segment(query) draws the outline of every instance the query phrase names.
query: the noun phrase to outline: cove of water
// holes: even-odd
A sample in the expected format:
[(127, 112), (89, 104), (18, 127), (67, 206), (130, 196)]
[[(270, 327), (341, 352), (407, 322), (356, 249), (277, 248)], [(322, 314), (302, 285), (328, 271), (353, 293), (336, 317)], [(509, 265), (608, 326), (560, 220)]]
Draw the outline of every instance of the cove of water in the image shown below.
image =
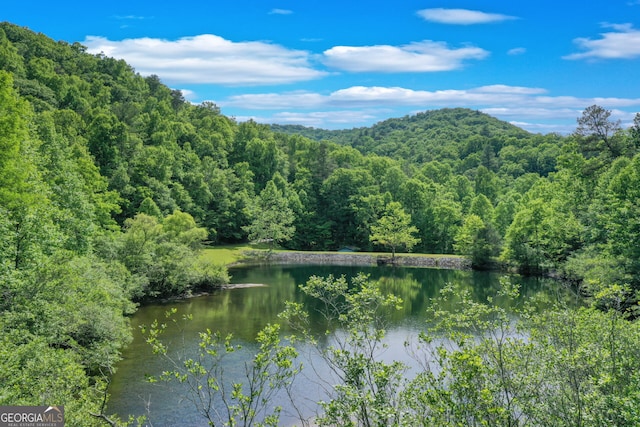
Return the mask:
[[(150, 425), (157, 427), (180, 426), (206, 426), (207, 422), (185, 398), (186, 392), (184, 386), (177, 383), (147, 382), (147, 375), (156, 376), (172, 367), (166, 359), (153, 354), (140, 331), (140, 326), (149, 325), (156, 319), (161, 322), (165, 321), (165, 313), (174, 307), (177, 311), (173, 318), (179, 319), (184, 315), (192, 315), (192, 321), (169, 323), (162, 340), (168, 344), (173, 358), (194, 356), (198, 343), (198, 333), (207, 329), (234, 336), (234, 341), (244, 348), (225, 361), (228, 375), (241, 375), (244, 364), (255, 351), (254, 337), (267, 323), (280, 323), (277, 316), (285, 307), (285, 301), (303, 302), (312, 306), (298, 286), (306, 282), (311, 275), (352, 277), (361, 272), (380, 282), (383, 292), (391, 292), (403, 300), (402, 309), (393, 313), (387, 332), (388, 349), (383, 359), (404, 361), (407, 357), (404, 344), (426, 328), (427, 323), (426, 310), (431, 301), (446, 284), (452, 284), (457, 291), (468, 290), (477, 301), (486, 301), (487, 296), (494, 296), (499, 287), (499, 281), (504, 275), (498, 273), (417, 268), (402, 268), (384, 267), (271, 265), (246, 267), (231, 269), (232, 284), (255, 283), (268, 285), (264, 287), (251, 287), (218, 291), (210, 295), (141, 307), (132, 318), (133, 340), (124, 350), (109, 389), (110, 397), (107, 413), (116, 414), (125, 419), (130, 415), (147, 415)], [(522, 300), (535, 298), (543, 304), (571, 297), (559, 283), (549, 279), (508, 276), (509, 281), (520, 285)], [(313, 413), (315, 402), (323, 396), (312, 376), (319, 373), (301, 375), (296, 379), (297, 395), (306, 397), (303, 412), (310, 417)], [(284, 400), (276, 403), (285, 407), (281, 419), (283, 425), (295, 425), (296, 418)], [(304, 357), (310, 358), (304, 365), (314, 364), (313, 353), (300, 349)], [(505, 305), (505, 301), (495, 299), (493, 303)]]

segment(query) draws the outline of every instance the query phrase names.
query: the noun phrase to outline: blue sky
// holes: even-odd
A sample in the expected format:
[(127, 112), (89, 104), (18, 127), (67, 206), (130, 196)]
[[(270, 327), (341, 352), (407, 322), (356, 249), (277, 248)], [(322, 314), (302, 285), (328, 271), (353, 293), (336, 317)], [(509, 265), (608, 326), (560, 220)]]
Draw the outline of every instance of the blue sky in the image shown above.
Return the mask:
[(157, 74), (166, 85), (181, 90), (191, 102), (214, 101), (225, 114), (241, 121), (251, 118), (262, 123), (296, 124), (333, 129), (367, 126), (385, 119), (444, 107), (465, 107), (477, 109), (536, 133), (572, 132), (583, 109), (594, 103), (612, 111), (612, 117), (629, 126), (640, 106), (640, 0), (561, 1), (442, 1), (258, 0), (161, 2), (116, 0), (107, 2), (63, 1), (8, 2), (0, 10), (0, 20), (24, 26), (58, 40), (83, 43), (89, 51), (127, 60), (141, 75)]

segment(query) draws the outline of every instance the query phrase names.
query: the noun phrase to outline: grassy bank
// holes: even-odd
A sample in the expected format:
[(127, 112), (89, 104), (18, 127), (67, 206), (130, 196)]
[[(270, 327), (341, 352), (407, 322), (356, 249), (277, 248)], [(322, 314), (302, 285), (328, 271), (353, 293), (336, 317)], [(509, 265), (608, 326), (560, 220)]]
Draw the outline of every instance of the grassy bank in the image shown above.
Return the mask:
[(212, 264), (221, 265), (230, 265), (238, 262), (242, 260), (246, 251), (255, 250), (250, 244), (240, 244), (238, 245), (228, 245), (212, 247), (208, 247), (202, 250), (200, 256), (202, 260)]

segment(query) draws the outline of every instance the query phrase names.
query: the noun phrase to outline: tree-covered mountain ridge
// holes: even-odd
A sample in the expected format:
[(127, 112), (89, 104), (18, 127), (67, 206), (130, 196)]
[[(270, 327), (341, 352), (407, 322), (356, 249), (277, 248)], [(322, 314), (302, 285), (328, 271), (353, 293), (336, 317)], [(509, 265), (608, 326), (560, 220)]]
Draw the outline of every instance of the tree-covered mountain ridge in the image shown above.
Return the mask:
[[(476, 167), (484, 155), (484, 162), (494, 162), (488, 158), (493, 158), (507, 168), (512, 167), (517, 168), (511, 174), (534, 172), (545, 174), (554, 168), (554, 159), (548, 157), (557, 154), (551, 146), (559, 147), (565, 142), (565, 138), (555, 134), (544, 135), (531, 133), (516, 126), (479, 111), (466, 108), (443, 108), (418, 113), (398, 118), (391, 118), (367, 127), (339, 130), (329, 130), (297, 125), (271, 125), (272, 131), (295, 135), (300, 135), (316, 141), (329, 141), (345, 146), (353, 147), (365, 155), (374, 154), (416, 164), (421, 164), (436, 161), (455, 165), (458, 172), (463, 173)], [(508, 165), (513, 161), (521, 166)]]
[(529, 132), (516, 126), (479, 111), (466, 108), (441, 108), (443, 109), (430, 110), (398, 118), (390, 118), (368, 127), (361, 127), (350, 129), (333, 130), (295, 125), (286, 125), (272, 124), (271, 129), (277, 132), (301, 135), (317, 141), (327, 140), (356, 148), (365, 154), (372, 153), (393, 157), (406, 156), (414, 160), (423, 161), (428, 149), (433, 150), (437, 147), (452, 145), (456, 147), (462, 144), (472, 136), (479, 135), (489, 139), (494, 138), (512, 137), (518, 139), (532, 137)]

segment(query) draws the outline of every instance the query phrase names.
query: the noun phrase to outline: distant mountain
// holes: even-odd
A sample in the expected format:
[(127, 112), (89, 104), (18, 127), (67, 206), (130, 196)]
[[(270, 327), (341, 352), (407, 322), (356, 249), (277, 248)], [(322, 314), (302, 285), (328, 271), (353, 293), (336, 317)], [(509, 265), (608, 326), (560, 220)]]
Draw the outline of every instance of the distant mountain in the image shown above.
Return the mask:
[[(527, 131), (478, 111), (464, 108), (448, 108), (419, 113), (415, 115), (388, 119), (367, 127), (356, 128), (347, 130), (327, 130), (294, 125), (271, 125), (272, 130), (283, 133), (300, 135), (316, 140), (327, 140), (354, 147), (365, 154), (375, 154), (419, 162), (431, 160), (460, 159), (471, 151), (475, 152), (485, 144), (493, 145), (496, 154), (507, 140), (530, 139), (533, 135)], [(470, 140), (477, 147), (469, 147)]]

